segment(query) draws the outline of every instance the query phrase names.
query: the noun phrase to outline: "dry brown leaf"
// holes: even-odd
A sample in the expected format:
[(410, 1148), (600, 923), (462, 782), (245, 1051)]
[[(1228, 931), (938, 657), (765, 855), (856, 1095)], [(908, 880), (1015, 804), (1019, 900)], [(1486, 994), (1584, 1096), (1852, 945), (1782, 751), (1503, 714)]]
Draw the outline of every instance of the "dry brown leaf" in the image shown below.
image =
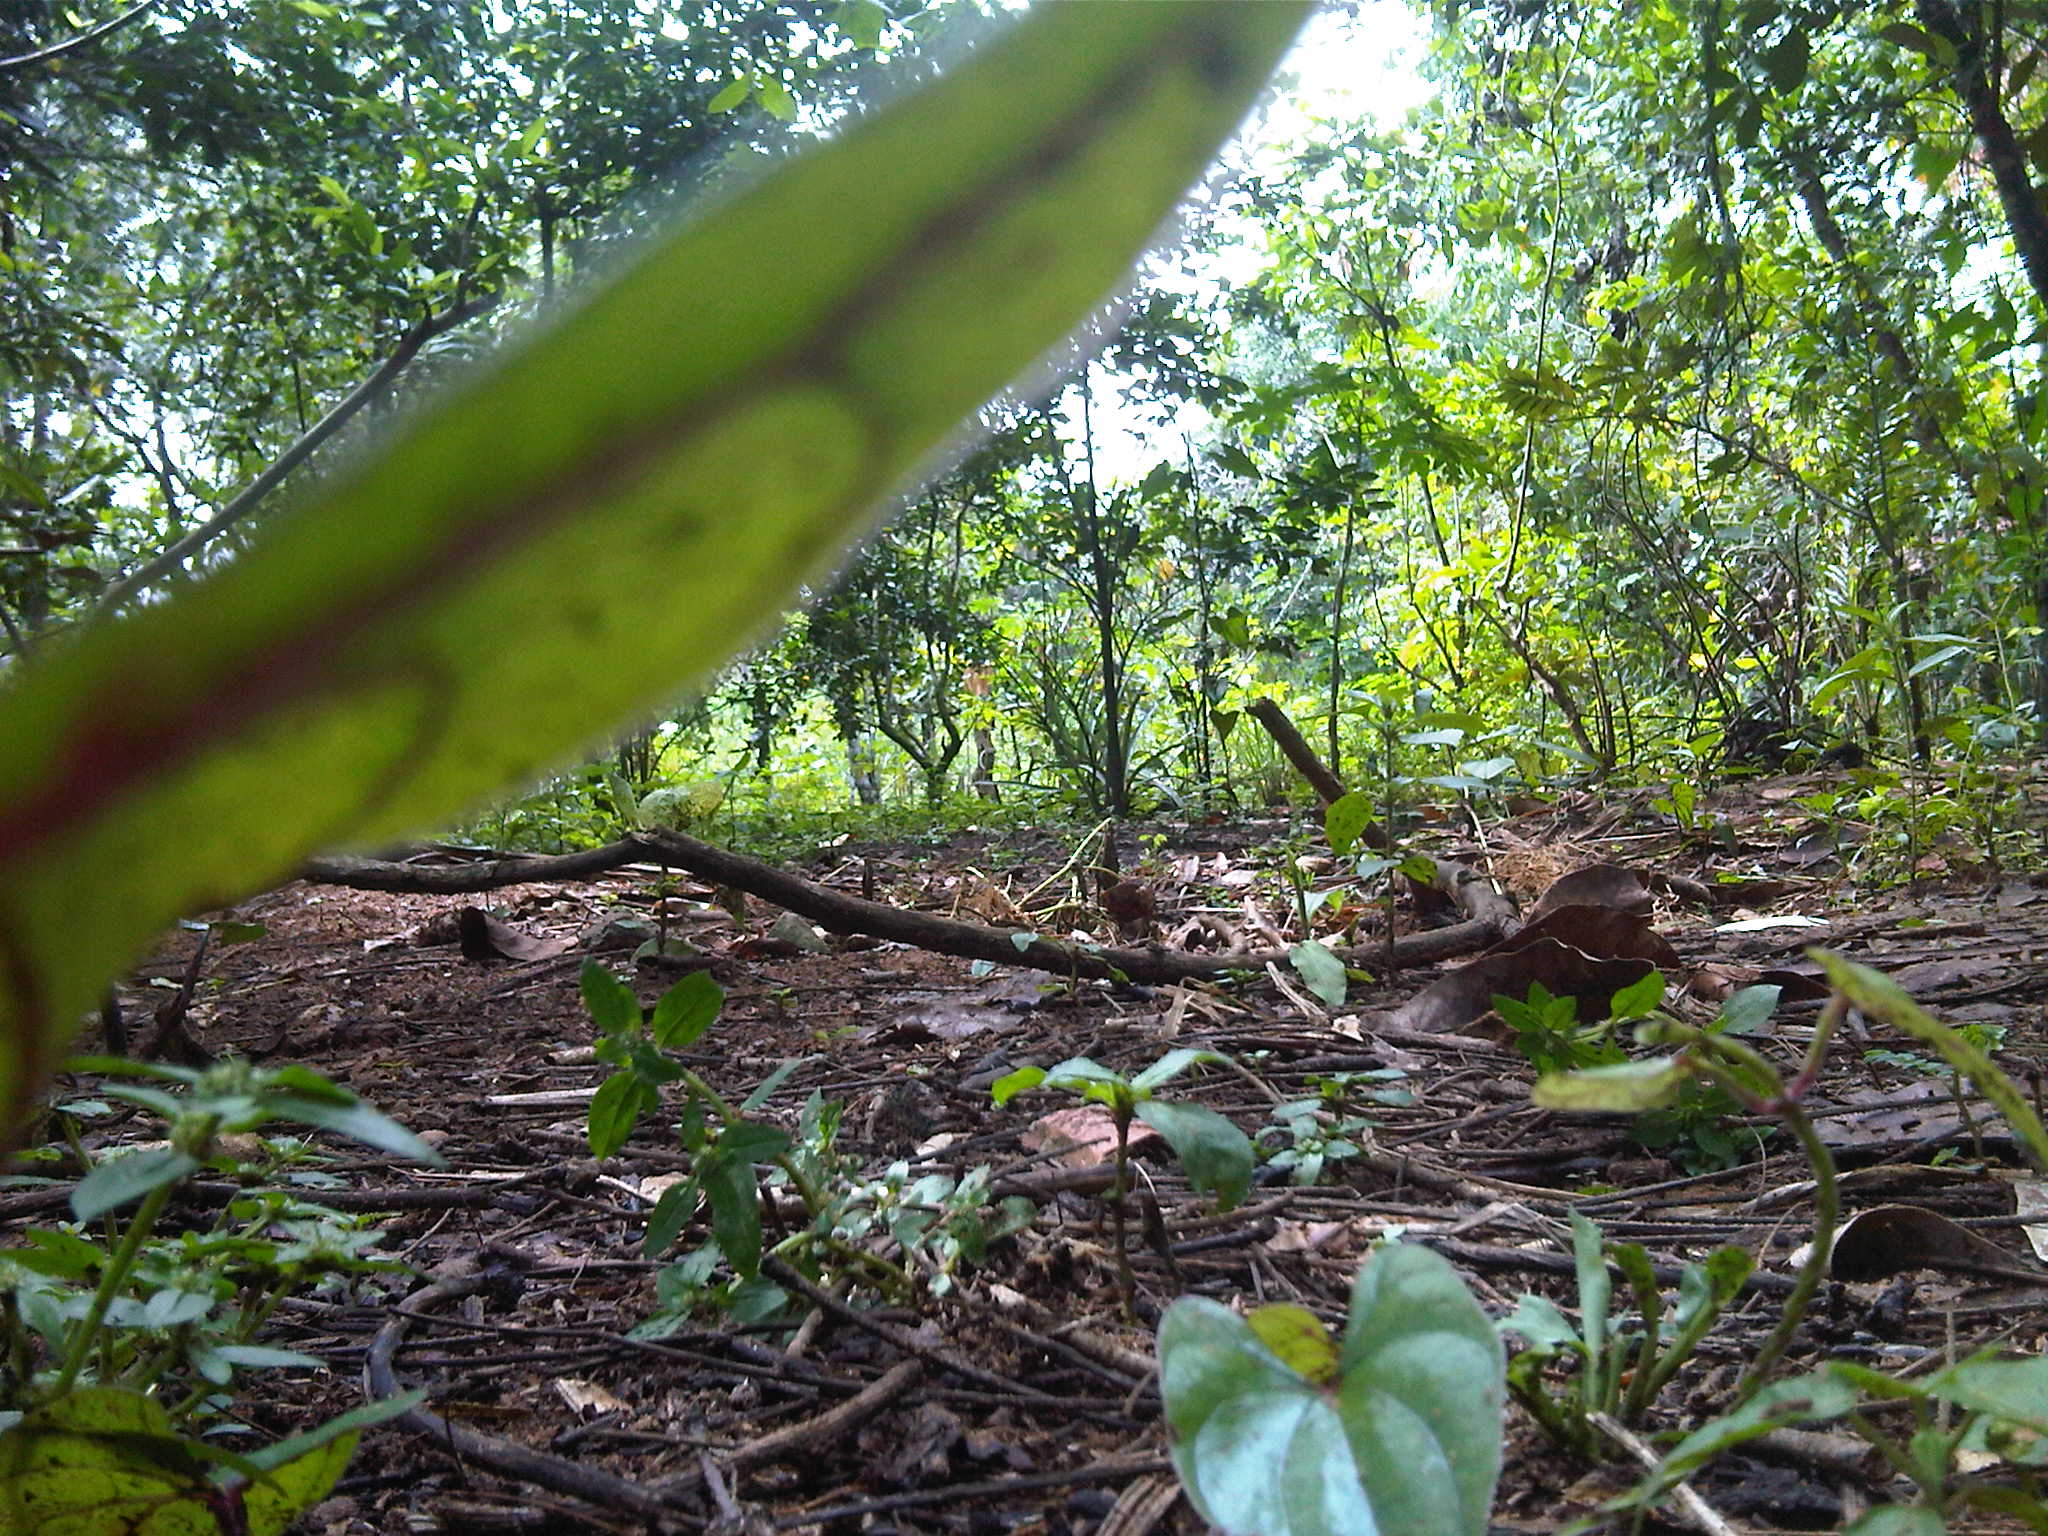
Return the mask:
[(1885, 1205), (1861, 1212), (1845, 1224), (1837, 1234), (1830, 1260), (1831, 1275), (1841, 1281), (1875, 1281), (1916, 1269), (2013, 1279), (2034, 1279), (2048, 1284), (2048, 1270), (2029, 1267), (2019, 1258), (1947, 1217), (1913, 1205)]
[[(1115, 1124), (1108, 1111), (1096, 1105), (1082, 1105), (1054, 1111), (1035, 1120), (1021, 1138), (1026, 1148), (1035, 1152), (1054, 1154), (1053, 1160), (1062, 1167), (1085, 1168), (1113, 1160), (1116, 1148)], [(1129, 1126), (1128, 1144), (1132, 1149), (1158, 1136), (1158, 1132), (1138, 1121)]]

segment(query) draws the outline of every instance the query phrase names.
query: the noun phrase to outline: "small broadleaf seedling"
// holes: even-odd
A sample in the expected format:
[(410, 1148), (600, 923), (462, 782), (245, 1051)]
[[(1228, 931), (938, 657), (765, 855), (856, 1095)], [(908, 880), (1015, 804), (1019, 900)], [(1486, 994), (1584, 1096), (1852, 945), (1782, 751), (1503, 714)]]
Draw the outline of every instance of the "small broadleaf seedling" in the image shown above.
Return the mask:
[(991, 1092), (999, 1107), (1017, 1094), (1040, 1086), (1072, 1092), (1107, 1109), (1116, 1134), (1115, 1175), (1109, 1198), (1116, 1229), (1116, 1254), (1127, 1311), (1136, 1292), (1126, 1245), (1126, 1208), (1129, 1189), (1128, 1131), (1134, 1118), (1156, 1130), (1171, 1147), (1195, 1188), (1214, 1193), (1220, 1210), (1231, 1210), (1247, 1193), (1256, 1156), (1251, 1141), (1229, 1119), (1203, 1106), (1160, 1099), (1155, 1091), (1199, 1063), (1221, 1063), (1227, 1059), (1214, 1051), (1177, 1047), (1135, 1076), (1128, 1077), (1085, 1057), (1072, 1058), (1048, 1070), (1034, 1066), (1023, 1067), (996, 1081)]
[(1161, 1386), (1176, 1472), (1199, 1514), (1233, 1536), (1354, 1536), (1385, 1531), (1434, 1536), (1483, 1536), (1502, 1459), (1503, 1358), (1494, 1328), (1449, 1263), (1428, 1249), (1392, 1242), (1375, 1251), (1355, 1280), (1342, 1343), (1331, 1342), (1316, 1317), (1297, 1307), (1261, 1308), (1248, 1319), (1205, 1297), (1184, 1297), (1169, 1308), (1158, 1331)]

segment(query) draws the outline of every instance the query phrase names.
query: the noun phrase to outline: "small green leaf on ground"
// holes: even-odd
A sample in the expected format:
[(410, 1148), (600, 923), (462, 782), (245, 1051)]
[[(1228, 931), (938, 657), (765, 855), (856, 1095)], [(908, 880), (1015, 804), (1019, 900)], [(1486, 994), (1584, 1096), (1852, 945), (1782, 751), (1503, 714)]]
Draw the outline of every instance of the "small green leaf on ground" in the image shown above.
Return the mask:
[(1329, 1007), (1342, 1007), (1347, 995), (1348, 981), (1344, 965), (1328, 947), (1314, 939), (1295, 944), (1289, 951), (1289, 960), (1314, 995)]

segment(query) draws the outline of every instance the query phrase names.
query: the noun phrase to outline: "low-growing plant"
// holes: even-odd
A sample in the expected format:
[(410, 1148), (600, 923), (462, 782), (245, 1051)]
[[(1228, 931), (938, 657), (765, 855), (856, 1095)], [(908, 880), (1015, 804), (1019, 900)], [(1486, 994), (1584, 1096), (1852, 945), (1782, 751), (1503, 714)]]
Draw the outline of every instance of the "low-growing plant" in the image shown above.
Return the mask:
[[(1632, 1120), (1629, 1135), (1642, 1148), (1665, 1155), (1688, 1173), (1705, 1173), (1735, 1166), (1765, 1141), (1773, 1128), (1750, 1124), (1742, 1103), (1724, 1085), (1705, 1078), (1687, 1077), (1668, 1103), (1639, 1112)], [(1620, 1026), (1662, 1020), (1677, 1022), (1662, 1009), (1668, 983), (1662, 972), (1652, 971), (1612, 996), (1608, 1019), (1602, 1025), (1564, 1028), (1562, 1004), (1571, 999), (1551, 999), (1544, 1008), (1545, 1017), (1529, 1020), (1525, 1052), (1542, 1072), (1566, 1072), (1625, 1061), (1617, 1036)], [(1744, 988), (1731, 995), (1715, 1018), (1704, 1027), (1706, 1033), (1746, 1036), (1759, 1032), (1774, 1012), (1782, 990), (1774, 985)], [(1540, 990), (1532, 984), (1532, 1006), (1542, 1001), (1533, 995)], [(1518, 1027), (1518, 1045), (1525, 1037)]]
[[(1802, 1069), (1789, 1084), (1766, 1058), (1733, 1036), (1726, 1011), (1713, 1028), (1701, 1029), (1656, 1011), (1636, 1027), (1638, 1042), (1678, 1046), (1674, 1055), (1543, 1075), (1534, 1087), (1532, 1101), (1545, 1108), (1639, 1113), (1672, 1107), (1689, 1082), (1704, 1082), (1724, 1089), (1746, 1113), (1775, 1116), (1796, 1139), (1815, 1173), (1815, 1225), (1811, 1256), (1789, 1293), (1777, 1325), (1747, 1369), (1739, 1391), (1745, 1396), (1757, 1390), (1788, 1345), (1820, 1285), (1840, 1208), (1832, 1158), (1804, 1112), (1801, 1100), (1817, 1075), (1826, 1047), (1847, 1006), (1838, 995), (1823, 1016)], [(1753, 988), (1729, 1000), (1740, 1028), (1755, 1028), (1754, 1013), (1776, 1007), (1776, 988)]]
[(180, 1187), (203, 1170), (239, 1175), (301, 1153), (289, 1145), (277, 1153), (255, 1133), (277, 1121), (306, 1123), (421, 1162), (440, 1163), (432, 1149), (354, 1095), (303, 1067), (260, 1068), (234, 1058), (200, 1070), (91, 1057), (75, 1065), (116, 1078), (100, 1092), (163, 1116), (167, 1135), (158, 1144), (87, 1158), (75, 1132), (67, 1139), (88, 1165), (69, 1196), (74, 1222), (27, 1229), (22, 1244), (0, 1255), (0, 1525), (9, 1530), (84, 1530), (184, 1529), (273, 1534), (328, 1490), (345, 1466), (360, 1429), (411, 1408), (420, 1394), (374, 1404), (283, 1442), (240, 1454), (221, 1443), (236, 1431), (227, 1391), (240, 1371), (325, 1368), (318, 1357), (261, 1342), (263, 1331), (285, 1299), (403, 1266), (373, 1252), (379, 1233), (368, 1223), (280, 1192), (254, 1192), (227, 1203), (211, 1227), (165, 1235), (158, 1225)]
[(1385, 1531), (1483, 1536), (1502, 1461), (1503, 1351), (1493, 1326), (1448, 1262), (1426, 1248), (1388, 1242), (1372, 1253), (1355, 1280), (1341, 1343), (1305, 1307), (1269, 1304), (1244, 1317), (1207, 1298), (1184, 1297), (1168, 1308), (1158, 1330), (1160, 1382), (1174, 1465), (1191, 1503), (1213, 1525), (1236, 1536), (1329, 1536)]
[(1392, 1107), (1410, 1107), (1414, 1102), (1414, 1095), (1403, 1084), (1409, 1075), (1403, 1067), (1380, 1068), (1315, 1074), (1308, 1077), (1307, 1084), (1315, 1093), (1320, 1103), (1332, 1111), (1343, 1110), (1358, 1101)]
[[(691, 1160), (688, 1175), (662, 1192), (648, 1218), (643, 1250), (652, 1258), (669, 1253), (700, 1206), (708, 1210), (712, 1236), (657, 1277), (657, 1310), (635, 1333), (661, 1337), (707, 1306), (743, 1323), (777, 1316), (788, 1297), (761, 1272), (765, 1258), (780, 1259), (814, 1278), (831, 1267), (901, 1300), (915, 1291), (917, 1275), (934, 1295), (950, 1291), (959, 1265), (978, 1261), (990, 1243), (1029, 1224), (1034, 1208), (1019, 1196), (993, 1201), (985, 1164), (960, 1177), (939, 1170), (913, 1176), (909, 1163), (892, 1164), (879, 1178), (866, 1177), (837, 1144), (843, 1107), (812, 1092), (794, 1133), (751, 1117), (802, 1062), (784, 1061), (736, 1107), (674, 1055), (696, 1043), (720, 1016), (724, 994), (707, 973), (692, 973), (671, 986), (645, 1016), (631, 990), (605, 967), (589, 961), (582, 972), (582, 997), (600, 1033), (596, 1054), (615, 1069), (591, 1101), (588, 1134), (594, 1155), (612, 1157), (672, 1084), (684, 1095), (676, 1131)], [(802, 1224), (766, 1248), (762, 1216), (764, 1196), (785, 1190), (805, 1215)], [(902, 1263), (875, 1249), (877, 1236), (892, 1239)]]
[[(1507, 1389), (1555, 1443), (1589, 1460), (1597, 1457), (1598, 1437), (1591, 1416), (1602, 1412), (1634, 1426), (1696, 1348), (1755, 1265), (1740, 1247), (1720, 1247), (1703, 1262), (1683, 1266), (1675, 1307), (1666, 1308), (1648, 1253), (1639, 1244), (1606, 1242), (1595, 1224), (1575, 1211), (1571, 1213), (1579, 1318), (1576, 1325), (1546, 1297), (1525, 1293), (1499, 1328), (1524, 1339), (1527, 1346), (1508, 1361)], [(1615, 1305), (1609, 1263), (1620, 1270), (1635, 1308), (1632, 1314)], [(1577, 1362), (1575, 1374), (1555, 1379), (1550, 1366), (1568, 1358)]]
[(1369, 1117), (1349, 1112), (1354, 1096), (1389, 1105), (1406, 1105), (1414, 1101), (1406, 1088), (1385, 1085), (1406, 1075), (1399, 1068), (1371, 1072), (1345, 1073), (1312, 1081), (1317, 1096), (1275, 1105), (1268, 1114), (1275, 1123), (1261, 1129), (1254, 1142), (1272, 1148), (1267, 1155), (1267, 1166), (1286, 1171), (1290, 1183), (1306, 1187), (1318, 1183), (1331, 1164), (1360, 1156), (1362, 1138), (1375, 1124)]
[[(1341, 1348), (1307, 1309), (1280, 1304), (1242, 1317), (1203, 1297), (1176, 1301), (1159, 1328), (1161, 1382), (1176, 1469), (1196, 1510), (1222, 1530), (1254, 1536), (1397, 1530), (1484, 1532), (1500, 1456), (1502, 1383), (1559, 1445), (1592, 1458), (1603, 1418), (1638, 1424), (1741, 1289), (1754, 1261), (1732, 1246), (1682, 1270), (1675, 1304), (1667, 1305), (1646, 1252), (1636, 1244), (1606, 1242), (1592, 1221), (1572, 1215), (1579, 1320), (1541, 1297), (1525, 1296), (1497, 1329), (1528, 1341), (1502, 1372), (1496, 1331), (1440, 1257), (1392, 1243), (1359, 1275)], [(1687, 1080), (1719, 1086), (1748, 1113), (1780, 1118), (1815, 1172), (1815, 1223), (1810, 1252), (1772, 1330), (1735, 1387), (1730, 1411), (1684, 1436), (1640, 1484), (1605, 1507), (1640, 1515), (1715, 1456), (1780, 1426), (1839, 1421), (1864, 1436), (1916, 1492), (1913, 1502), (1872, 1510), (1850, 1528), (1854, 1536), (1940, 1536), (1963, 1511), (2015, 1518), (2030, 1530), (2048, 1529), (2038, 1470), (2048, 1463), (2048, 1362), (1983, 1354), (1911, 1380), (1836, 1361), (1795, 1380), (1768, 1380), (1809, 1308), (1830, 1254), (1839, 1200), (1832, 1161), (1800, 1106), (1834, 1033), (1852, 1006), (1926, 1044), (2006, 1116), (2031, 1162), (2048, 1169), (2048, 1133), (2011, 1080), (1972, 1042), (1928, 1015), (1879, 974), (1816, 950), (1834, 990), (1800, 1069), (1790, 1080), (1737, 1036), (1770, 1015), (1775, 988), (1735, 994), (1712, 1030), (1684, 1024), (1656, 1010), (1663, 992), (1644, 984), (1616, 1001), (1639, 1018), (1638, 1040), (1677, 1047), (1675, 1055), (1545, 1075), (1535, 1097), (1548, 1108), (1634, 1112), (1670, 1104)], [(2002, 1459), (2004, 1471), (1958, 1470), (1963, 1452)], [(1906, 1429), (1882, 1425), (1869, 1409), (1889, 1406), (1910, 1412)], [(1616, 1307), (1610, 1264), (1622, 1273), (1635, 1313)], [(1552, 1367), (1570, 1357), (1578, 1370), (1557, 1378)]]
[(1642, 1112), (1630, 1123), (1629, 1138), (1647, 1151), (1664, 1155), (1684, 1173), (1697, 1175), (1734, 1168), (1753, 1155), (1775, 1128), (1749, 1124), (1742, 1106), (1727, 1089), (1716, 1083), (1691, 1080), (1681, 1085), (1671, 1104)]
[(1688, 780), (1673, 780), (1667, 795), (1652, 799), (1652, 808), (1670, 814), (1682, 832), (1691, 833), (1699, 826), (1698, 805), (1699, 792), (1696, 785)]
[(1554, 996), (1539, 981), (1531, 981), (1526, 999), (1516, 999), (1499, 993), (1493, 996), (1494, 1009), (1512, 1032), (1514, 1046), (1541, 1072), (1568, 1071), (1623, 1061), (1626, 1056), (1614, 1038), (1613, 1019), (1579, 1023), (1577, 999), (1569, 995)]
[(1179, 1047), (1139, 1073), (1128, 1077), (1085, 1057), (1072, 1058), (1048, 1070), (1034, 1066), (1022, 1067), (997, 1080), (991, 1090), (996, 1105), (1005, 1105), (1018, 1093), (1041, 1087), (1071, 1092), (1108, 1110), (1115, 1132), (1115, 1177), (1109, 1194), (1120, 1280), (1127, 1310), (1136, 1291), (1126, 1247), (1126, 1209), (1129, 1191), (1128, 1131), (1134, 1118), (1155, 1129), (1170, 1146), (1196, 1189), (1214, 1193), (1220, 1210), (1231, 1210), (1247, 1192), (1255, 1157), (1251, 1141), (1228, 1118), (1204, 1106), (1159, 1098), (1156, 1091), (1197, 1064), (1227, 1062), (1219, 1052)]
[(1374, 1124), (1364, 1117), (1334, 1118), (1315, 1099), (1278, 1105), (1269, 1114), (1277, 1123), (1260, 1129), (1255, 1141), (1262, 1146), (1270, 1146), (1266, 1166), (1286, 1172), (1290, 1184), (1307, 1187), (1318, 1183), (1329, 1166), (1358, 1156), (1362, 1149), (1358, 1141)]
[[(1873, 1508), (1847, 1528), (1845, 1536), (1945, 1536), (1952, 1518), (1970, 1513), (2000, 1517), (2032, 1532), (2048, 1529), (2048, 1501), (2042, 1496), (2041, 1468), (2048, 1463), (2048, 1360), (2002, 1356), (1988, 1350), (1918, 1378), (1890, 1375), (1848, 1362), (1832, 1361), (1816, 1371), (1765, 1386), (1733, 1412), (1693, 1429), (1666, 1453), (1653, 1473), (1604, 1507), (1615, 1512), (1646, 1510), (1715, 1458), (1775, 1429), (1838, 1423), (1870, 1444), (1893, 1472), (1914, 1486), (1912, 1501)], [(1887, 1427), (1872, 1410), (1905, 1408), (1906, 1425)]]
[[(1884, 976), (1825, 951), (1810, 951), (1833, 987), (1799, 1071), (1786, 1080), (1768, 1060), (1736, 1039), (1657, 1016), (1638, 1030), (1639, 1040), (1678, 1047), (1671, 1056), (1543, 1078), (1535, 1100), (1546, 1107), (1637, 1112), (1669, 1103), (1683, 1082), (1694, 1078), (1722, 1085), (1749, 1113), (1773, 1115), (1792, 1133), (1815, 1174), (1814, 1225), (1807, 1258), (1769, 1336), (1753, 1355), (1734, 1389), (1732, 1411), (1686, 1436), (1637, 1489), (1613, 1502), (1614, 1509), (1644, 1508), (1722, 1451), (1782, 1425), (1840, 1420), (1866, 1438), (1918, 1490), (1914, 1504), (1874, 1510), (1851, 1529), (1860, 1533), (1940, 1533), (1950, 1515), (1968, 1507), (2017, 1517), (2031, 1529), (2048, 1529), (2048, 1504), (2042, 1500), (2034, 1469), (2048, 1457), (2048, 1364), (1983, 1354), (1914, 1381), (1836, 1361), (1797, 1380), (1768, 1380), (1806, 1315), (1830, 1260), (1840, 1197), (1832, 1159), (1801, 1105), (1836, 1031), (1853, 1008), (1918, 1040), (1974, 1086), (2008, 1122), (2030, 1163), (2048, 1170), (2048, 1134), (2018, 1086), (1961, 1032), (1937, 1021)], [(1956, 1470), (1956, 1453), (1964, 1448), (2004, 1457), (2013, 1480)], [(1880, 1425), (1864, 1410), (1886, 1403), (1910, 1405), (1914, 1426), (1904, 1437)]]
[[(1435, 877), (1435, 862), (1419, 852), (1403, 852), (1396, 847), (1376, 847), (1357, 855), (1353, 873), (1368, 889), (1377, 884), (1384, 907), (1384, 929), (1390, 943), (1394, 932), (1394, 909), (1399, 887), (1395, 876), (1403, 876), (1416, 885), (1427, 886)], [(1325, 835), (1333, 851), (1342, 857), (1351, 855), (1370, 830), (1376, 811), (1372, 797), (1362, 791), (1353, 791), (1328, 804), (1324, 814)], [(1390, 790), (1385, 804), (1377, 809), (1385, 819), (1382, 827), (1389, 830), (1394, 824), (1394, 806)]]

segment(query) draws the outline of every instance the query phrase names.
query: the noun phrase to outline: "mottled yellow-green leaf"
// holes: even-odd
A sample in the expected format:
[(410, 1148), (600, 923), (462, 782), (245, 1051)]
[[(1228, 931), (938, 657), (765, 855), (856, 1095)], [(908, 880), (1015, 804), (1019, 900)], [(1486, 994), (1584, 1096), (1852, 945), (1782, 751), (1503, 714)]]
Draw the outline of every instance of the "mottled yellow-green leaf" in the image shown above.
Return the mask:
[(1683, 1062), (1672, 1058), (1655, 1058), (1540, 1076), (1531, 1094), (1532, 1103), (1547, 1109), (1635, 1113), (1672, 1104), (1692, 1070)]
[(1276, 1302), (1255, 1309), (1245, 1318), (1254, 1334), (1281, 1360), (1310, 1382), (1324, 1382), (1336, 1376), (1340, 1352), (1334, 1339), (1317, 1315), (1303, 1307)]
[(1302, 16), (1299, 4), (1171, 4), (1046, 6), (946, 78), (781, 171), (697, 226), (651, 245), (639, 262), (317, 495), (223, 574), (39, 662), (0, 703), (0, 1123), (17, 1123), (29, 1090), (112, 971), (167, 920), (279, 879), (314, 847), (386, 839), (459, 814), (486, 794), (531, 778), (705, 674), (770, 621), (977, 407), (1076, 324), (1113, 284), (1246, 107)]
[(217, 1536), (230, 1528), (254, 1536), (278, 1536), (298, 1514), (327, 1494), (346, 1466), (357, 1437), (347, 1433), (288, 1462), (256, 1481), (208, 1475), (213, 1452), (176, 1434), (162, 1405), (138, 1393), (114, 1387), (93, 1387), (67, 1395), (0, 1434), (0, 1529), (12, 1536)]

